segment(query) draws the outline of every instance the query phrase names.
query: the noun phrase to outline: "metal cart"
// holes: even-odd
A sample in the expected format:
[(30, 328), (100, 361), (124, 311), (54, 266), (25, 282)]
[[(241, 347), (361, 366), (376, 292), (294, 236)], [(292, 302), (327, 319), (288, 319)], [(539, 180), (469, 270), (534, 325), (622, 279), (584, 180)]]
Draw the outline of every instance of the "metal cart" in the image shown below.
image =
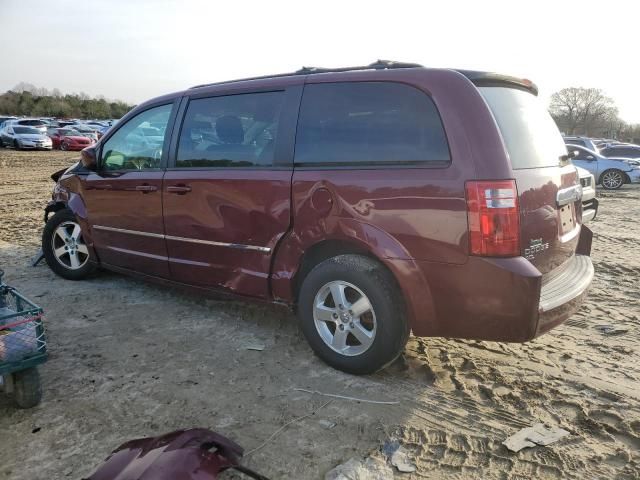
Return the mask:
[(11, 394), (16, 404), (21, 408), (31, 408), (40, 403), (42, 392), (37, 365), (44, 363), (47, 359), (45, 332), (43, 321), (43, 310), (20, 294), (13, 288), (4, 284), (2, 279), (4, 272), (0, 269), (0, 379), (5, 392)]

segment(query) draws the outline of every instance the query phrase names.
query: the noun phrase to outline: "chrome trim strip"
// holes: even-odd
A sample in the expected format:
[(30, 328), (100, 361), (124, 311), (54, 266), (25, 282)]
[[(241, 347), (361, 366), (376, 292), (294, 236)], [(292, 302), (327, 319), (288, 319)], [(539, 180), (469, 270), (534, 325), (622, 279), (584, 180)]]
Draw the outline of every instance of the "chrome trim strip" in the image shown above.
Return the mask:
[(172, 240), (192, 243), (209, 245), (225, 247), (237, 249), (247, 250), (258, 251), (265, 253), (269, 253), (271, 249), (267, 247), (248, 245), (228, 243), (205, 240), (182, 237), (166, 235), (165, 238), (168, 240)]
[(155, 238), (165, 238), (165, 235), (155, 233), (130, 230), (98, 225), (93, 225), (92, 228), (99, 230), (109, 231), (113, 232), (130, 234), (135, 235), (148, 237)]
[(564, 189), (558, 190), (557, 195), (557, 202), (558, 206), (562, 206), (573, 202), (581, 200), (582, 196), (582, 185), (578, 184)]
[(142, 236), (154, 238), (162, 238), (168, 240), (180, 241), (185, 242), (230, 248), (243, 250), (258, 251), (262, 253), (270, 253), (271, 248), (267, 247), (220, 242), (205, 240), (183, 237), (173, 236), (154, 233), (137, 231), (112, 227), (98, 225), (94, 225), (92, 228), (99, 230)]

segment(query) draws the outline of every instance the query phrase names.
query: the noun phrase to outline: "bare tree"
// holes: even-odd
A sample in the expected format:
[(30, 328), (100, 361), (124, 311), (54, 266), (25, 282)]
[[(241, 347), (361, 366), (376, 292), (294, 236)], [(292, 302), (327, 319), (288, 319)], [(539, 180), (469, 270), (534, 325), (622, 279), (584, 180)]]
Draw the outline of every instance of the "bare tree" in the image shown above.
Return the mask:
[(572, 87), (560, 90), (551, 96), (550, 112), (562, 130), (569, 134), (578, 134), (592, 135), (597, 131), (605, 130), (617, 121), (618, 110), (611, 98), (606, 96), (600, 89)]

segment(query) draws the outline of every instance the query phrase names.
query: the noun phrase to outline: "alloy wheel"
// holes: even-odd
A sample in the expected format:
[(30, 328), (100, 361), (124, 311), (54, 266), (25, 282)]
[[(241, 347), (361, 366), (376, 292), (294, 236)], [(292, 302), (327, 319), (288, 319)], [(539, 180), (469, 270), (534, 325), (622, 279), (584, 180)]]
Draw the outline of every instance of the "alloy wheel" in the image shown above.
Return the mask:
[(359, 288), (352, 284), (344, 281), (333, 281), (326, 284), (320, 289), (315, 297), (313, 307), (313, 315), (315, 326), (323, 342), (330, 348), (341, 355), (354, 356), (362, 354), (372, 346), (377, 330), (376, 316), (371, 303), (365, 294)]
[(52, 237), (52, 250), (57, 261), (66, 269), (75, 270), (82, 268), (89, 261), (89, 251), (82, 237), (80, 225), (74, 222), (66, 221), (57, 226)]
[(615, 170), (611, 170), (604, 173), (602, 180), (602, 185), (609, 189), (616, 189), (622, 186), (624, 180), (620, 171)]

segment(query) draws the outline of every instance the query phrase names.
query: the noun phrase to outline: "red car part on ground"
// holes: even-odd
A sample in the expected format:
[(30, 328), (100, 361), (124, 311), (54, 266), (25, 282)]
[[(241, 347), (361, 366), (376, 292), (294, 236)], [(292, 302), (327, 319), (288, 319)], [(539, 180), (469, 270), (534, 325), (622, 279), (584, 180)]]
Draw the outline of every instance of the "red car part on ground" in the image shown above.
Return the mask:
[(104, 464), (91, 476), (84, 480), (207, 480), (216, 479), (219, 473), (229, 469), (234, 469), (256, 480), (268, 480), (267, 478), (239, 464), (243, 451), (242, 447), (223, 436), (206, 429), (191, 429), (175, 431), (161, 436), (132, 440), (120, 446), (109, 456)]

